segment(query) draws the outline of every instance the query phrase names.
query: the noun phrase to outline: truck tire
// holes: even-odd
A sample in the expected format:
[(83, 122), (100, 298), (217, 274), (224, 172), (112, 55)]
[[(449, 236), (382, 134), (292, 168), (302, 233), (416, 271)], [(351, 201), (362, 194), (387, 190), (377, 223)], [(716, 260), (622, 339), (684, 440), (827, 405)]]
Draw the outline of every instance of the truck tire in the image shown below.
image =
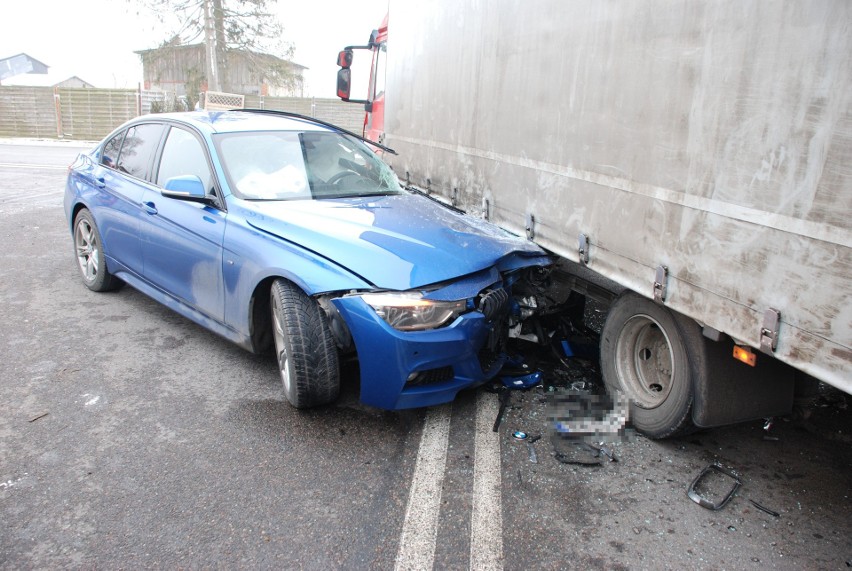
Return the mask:
[(630, 419), (635, 429), (652, 438), (663, 438), (685, 433), (694, 429), (691, 413), (695, 384), (704, 380), (694, 378), (704, 370), (705, 348), (700, 327), (693, 321), (632, 292), (628, 292), (619, 297), (611, 306), (601, 334), (601, 369), (607, 390), (622, 390), (630, 400)]
[(286, 398), (295, 407), (301, 409), (326, 404), (336, 399), (339, 393), (339, 361), (336, 347), (323, 311), (317, 303), (289, 281), (278, 279), (273, 284), (271, 290), (271, 317), (276, 355)]

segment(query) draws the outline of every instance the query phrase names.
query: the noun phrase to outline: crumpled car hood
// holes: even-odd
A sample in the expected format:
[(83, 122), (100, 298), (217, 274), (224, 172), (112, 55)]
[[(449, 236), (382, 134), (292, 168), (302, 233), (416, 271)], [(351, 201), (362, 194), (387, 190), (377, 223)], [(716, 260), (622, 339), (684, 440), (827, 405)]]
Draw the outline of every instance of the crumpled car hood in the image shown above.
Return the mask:
[[(532, 242), (508, 233), (488, 222), (452, 211), (423, 196), (405, 194), (400, 195), (324, 200), (257, 202), (244, 202), (247, 223), (258, 229), (285, 239), (335, 262), (379, 288), (405, 290), (437, 283), (489, 268), (506, 258), (529, 258), (529, 265), (542, 264), (545, 252)], [(526, 265), (515, 260), (512, 265)]]

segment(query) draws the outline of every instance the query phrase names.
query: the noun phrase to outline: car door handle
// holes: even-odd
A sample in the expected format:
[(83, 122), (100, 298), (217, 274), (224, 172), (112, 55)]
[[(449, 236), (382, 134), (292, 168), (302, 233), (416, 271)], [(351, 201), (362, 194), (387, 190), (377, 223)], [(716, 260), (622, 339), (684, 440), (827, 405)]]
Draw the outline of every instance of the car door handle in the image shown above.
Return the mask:
[(158, 211), (155, 205), (155, 203), (149, 201), (147, 202), (143, 202), (142, 204), (146, 212), (150, 215), (154, 215), (158, 213)]
[(97, 187), (102, 189), (106, 186), (104, 177), (100, 177), (94, 180)]

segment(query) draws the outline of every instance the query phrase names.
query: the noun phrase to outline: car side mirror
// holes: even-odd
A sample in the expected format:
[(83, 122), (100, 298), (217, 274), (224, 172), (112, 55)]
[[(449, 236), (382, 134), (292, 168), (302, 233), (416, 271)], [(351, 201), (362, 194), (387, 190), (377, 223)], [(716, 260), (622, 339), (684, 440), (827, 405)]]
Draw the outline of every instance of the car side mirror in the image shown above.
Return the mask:
[(194, 175), (183, 175), (170, 178), (166, 180), (165, 185), (161, 192), (163, 196), (179, 200), (207, 203), (209, 199), (204, 185), (199, 177)]

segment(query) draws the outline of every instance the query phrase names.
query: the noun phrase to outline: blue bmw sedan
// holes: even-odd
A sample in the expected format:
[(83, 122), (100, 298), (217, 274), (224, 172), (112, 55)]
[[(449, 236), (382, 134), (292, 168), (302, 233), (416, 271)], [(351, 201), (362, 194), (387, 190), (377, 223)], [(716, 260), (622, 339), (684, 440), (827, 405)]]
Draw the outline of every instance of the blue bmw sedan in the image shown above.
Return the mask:
[(425, 406), (451, 401), (460, 390), (482, 384), (497, 374), (506, 359), (505, 340), (521, 326), (525, 310), (513, 289), (524, 288), (551, 263), (546, 253), (531, 242), (448, 207), (415, 190), (404, 188), (390, 168), (356, 135), (310, 118), (282, 113), (244, 110), (142, 116), (123, 125), (90, 152), (79, 156), (69, 169), (64, 203), (82, 281), (91, 291), (108, 291), (126, 283), (182, 315), (253, 352), (275, 352), (286, 399), (298, 409), (329, 403), (339, 395), (341, 357), (356, 356), (360, 369), (361, 401), (387, 410)]

